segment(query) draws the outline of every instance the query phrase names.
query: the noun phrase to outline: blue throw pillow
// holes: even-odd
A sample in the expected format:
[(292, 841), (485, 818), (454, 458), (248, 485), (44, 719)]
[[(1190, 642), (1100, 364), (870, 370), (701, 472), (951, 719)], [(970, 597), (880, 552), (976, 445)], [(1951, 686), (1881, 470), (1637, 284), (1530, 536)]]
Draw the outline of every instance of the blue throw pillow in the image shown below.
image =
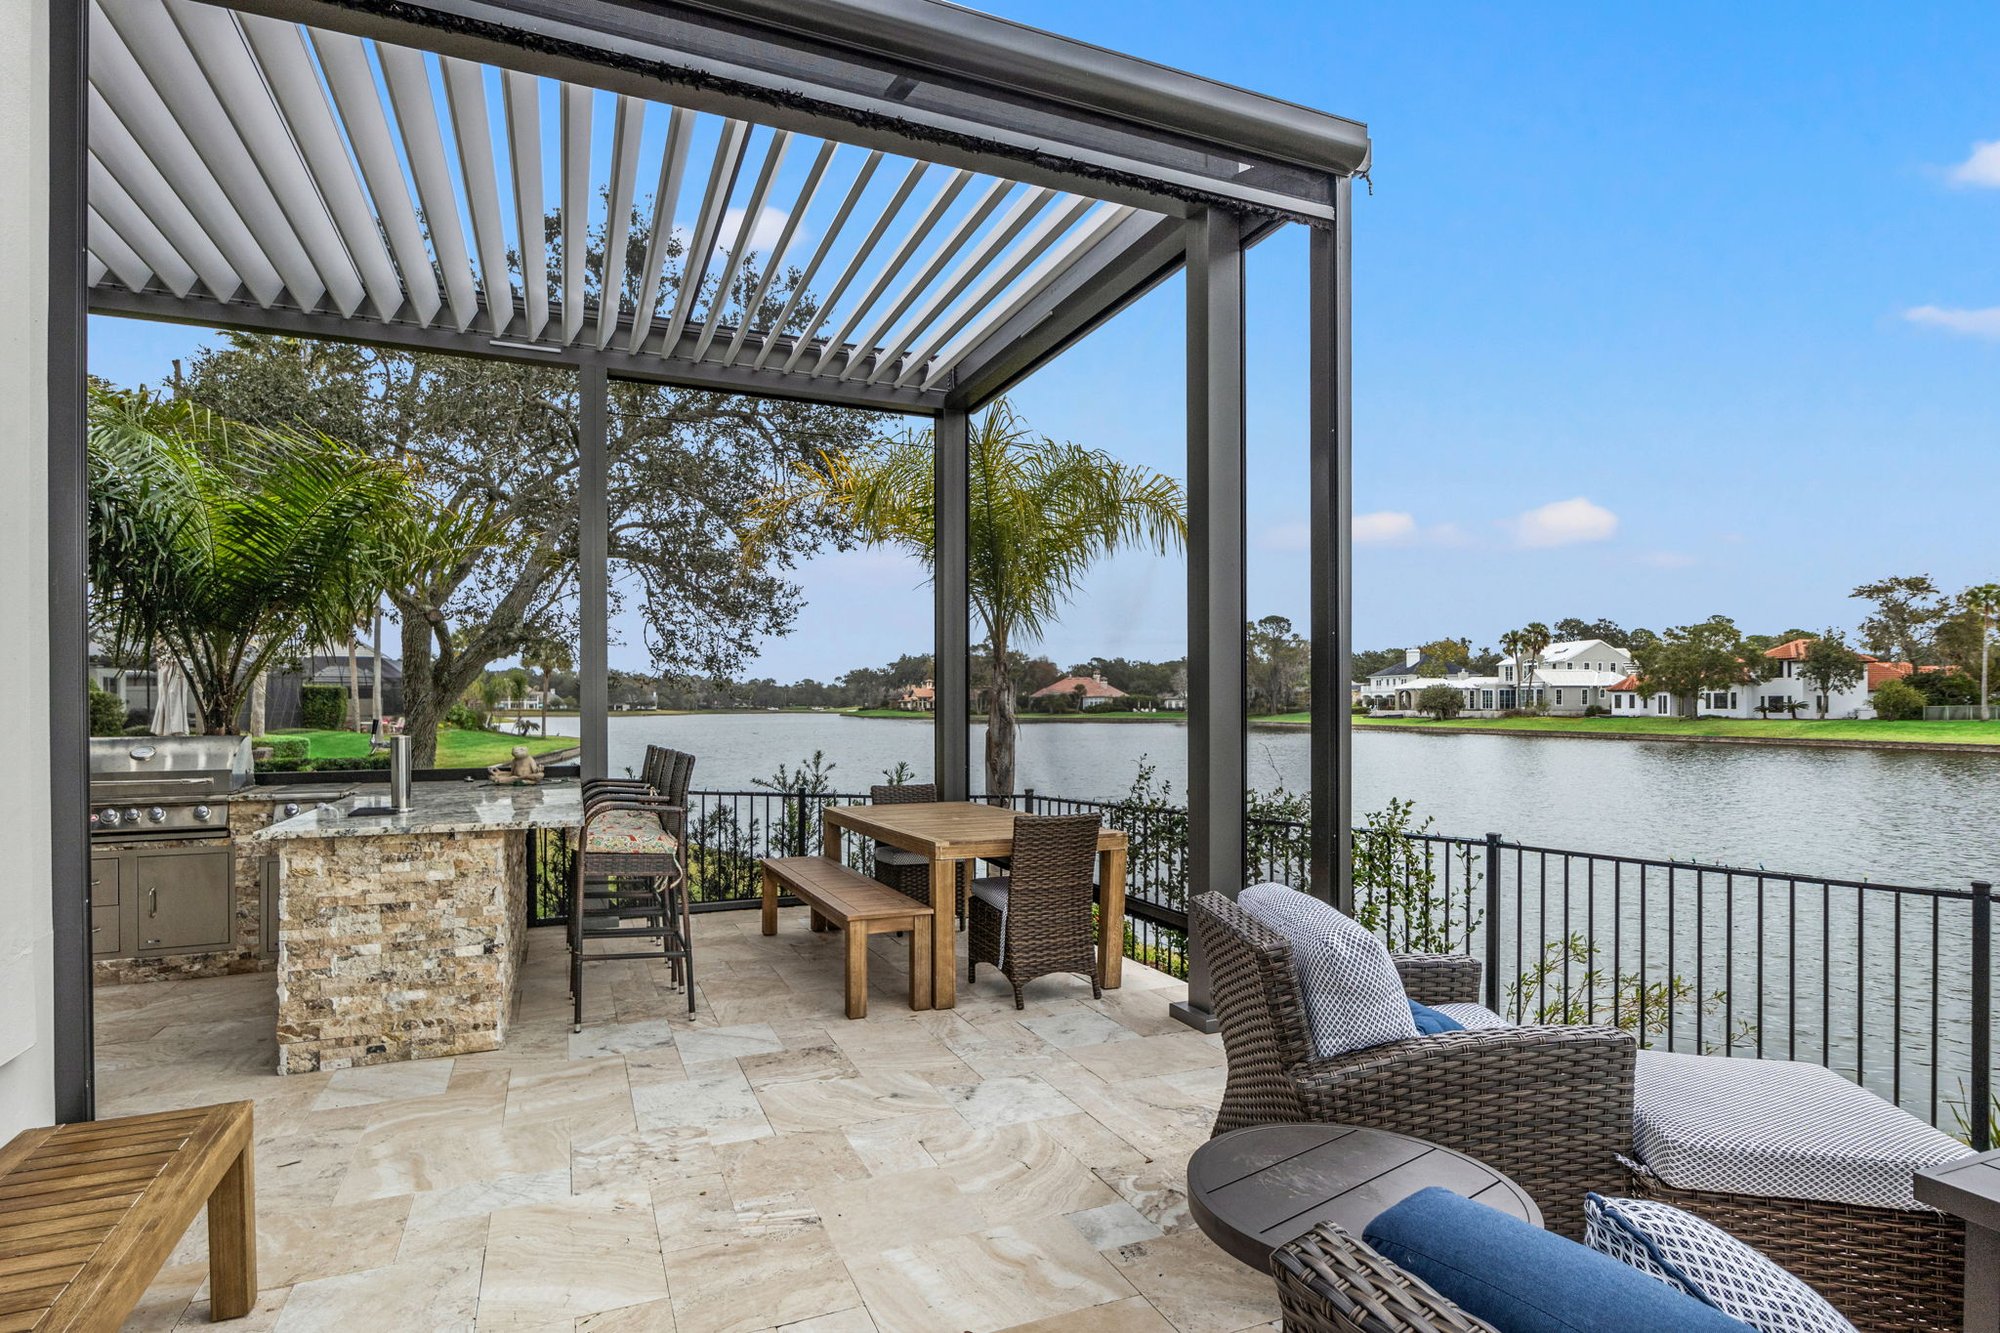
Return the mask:
[(1439, 1187), (1420, 1191), (1379, 1216), (1365, 1228), (1364, 1239), (1377, 1252), (1502, 1333), (1746, 1333), (1749, 1326), (1661, 1282), (1581, 1245)]
[(1465, 1030), (1464, 1025), (1448, 1014), (1413, 1000), (1408, 1001), (1412, 1017), (1420, 1035), (1433, 1035), (1444, 1032)]

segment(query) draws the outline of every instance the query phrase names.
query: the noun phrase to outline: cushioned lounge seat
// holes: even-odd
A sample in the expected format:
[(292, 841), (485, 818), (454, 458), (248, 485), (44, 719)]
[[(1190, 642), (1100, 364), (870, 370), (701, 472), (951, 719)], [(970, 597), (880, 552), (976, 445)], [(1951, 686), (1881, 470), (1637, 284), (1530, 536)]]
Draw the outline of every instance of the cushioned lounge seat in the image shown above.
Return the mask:
[(1640, 1161), (1671, 1188), (1902, 1209), (1918, 1208), (1911, 1189), (1914, 1172), (1970, 1155), (1969, 1147), (1823, 1067), (1796, 1062), (1726, 1058), (1641, 1050), (1635, 1068), (1634, 1148)]

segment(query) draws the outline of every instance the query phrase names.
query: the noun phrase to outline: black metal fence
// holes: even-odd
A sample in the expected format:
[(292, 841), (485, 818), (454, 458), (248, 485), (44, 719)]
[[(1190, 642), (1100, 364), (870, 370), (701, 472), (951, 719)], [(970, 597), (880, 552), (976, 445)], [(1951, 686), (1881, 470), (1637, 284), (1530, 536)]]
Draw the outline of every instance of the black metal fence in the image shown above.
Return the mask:
[[(1357, 915), (1398, 952), (1463, 952), (1484, 958), (1488, 1005), (1518, 1022), (1615, 1023), (1655, 1049), (1808, 1061), (1828, 1067), (1983, 1148), (1992, 1135), (1992, 890), (1984, 881), (1961, 888), (1901, 885), (1532, 846), (1503, 840), (1364, 827), (1353, 843)], [(758, 896), (757, 857), (817, 850), (824, 806), (866, 802), (862, 793), (754, 791), (690, 793), (688, 870), (697, 910), (750, 906)], [(1125, 954), (1175, 975), (1186, 975), (1187, 812), (1179, 806), (1052, 797), (1029, 790), (1002, 803), (1032, 813), (1094, 812), (1129, 835)], [(1249, 827), (1250, 879), (1305, 886), (1310, 839), (1305, 822), (1254, 818)], [(569, 852), (561, 836), (531, 838), (532, 915), (538, 924), (564, 918)], [(847, 863), (869, 872), (871, 843), (851, 836), (844, 841)]]

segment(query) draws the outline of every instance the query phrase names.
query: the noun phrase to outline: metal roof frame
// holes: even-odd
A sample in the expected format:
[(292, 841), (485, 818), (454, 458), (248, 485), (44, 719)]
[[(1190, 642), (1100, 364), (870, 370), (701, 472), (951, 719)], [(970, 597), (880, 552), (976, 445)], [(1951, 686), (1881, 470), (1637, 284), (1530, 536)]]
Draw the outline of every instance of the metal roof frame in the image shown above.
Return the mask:
[[(931, 0), (241, 0), (91, 0), (90, 306), (96, 312), (604, 369), (613, 377), (934, 415), (986, 403), (1182, 266), (1186, 218), (1212, 206), (1243, 214), (1252, 241), (1288, 220), (1327, 225), (1337, 180), (1367, 166), (1368, 138), (1360, 125)], [(561, 236), (590, 236), (602, 196), (603, 269), (622, 276), (633, 237), (625, 217), (651, 183), (651, 238), (682, 237), (689, 260), (668, 284), (664, 243), (648, 244), (636, 292), (543, 245), (550, 184)], [(772, 199), (791, 195), (780, 233), (751, 292), (735, 291)], [(753, 327), (777, 275), (811, 239), (799, 286), (768, 327)], [(802, 184), (780, 175), (812, 153)], [(680, 214), (686, 186), (702, 188), (694, 207)], [(645, 138), (665, 118), (665, 145)]]

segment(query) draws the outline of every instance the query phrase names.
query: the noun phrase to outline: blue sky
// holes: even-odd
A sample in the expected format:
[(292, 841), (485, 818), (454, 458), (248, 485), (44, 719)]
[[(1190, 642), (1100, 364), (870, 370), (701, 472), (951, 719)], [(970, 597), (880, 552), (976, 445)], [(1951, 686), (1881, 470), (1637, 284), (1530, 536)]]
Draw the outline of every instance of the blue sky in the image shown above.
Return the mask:
[[(1218, 32), (1213, 5), (1105, 0), (1091, 6), (1010, 0), (996, 13), (1366, 121), (1375, 140), (1374, 191), (1356, 202), (1356, 375), (1357, 639), (1364, 647), (1461, 634), (1485, 644), (1519, 622), (1577, 614), (1657, 627), (1723, 612), (1752, 630), (1855, 622), (1849, 587), (1880, 574), (1927, 571), (1951, 587), (2000, 575), (2000, 199), (2000, 137), (2000, 9), (1970, 5), (1905, 12), (1822, 6), (1237, 6)], [(1303, 235), (1289, 228), (1250, 260), (1251, 610), (1305, 617)], [(1166, 285), (1022, 387), (1015, 404), (1037, 428), (1179, 474), (1183, 467), (1182, 290)], [(755, 674), (826, 677), (929, 641), (929, 599), (918, 570), (883, 552), (811, 561), (803, 572), (810, 606), (794, 636), (768, 645)], [(1179, 560), (1126, 555), (1101, 566), (1045, 647), (1057, 659), (1183, 652), (1184, 574)], [(120, 381), (157, 380), (201, 339), (195, 330), (94, 320), (92, 367)], [(640, 666), (635, 633), (613, 661)]]

